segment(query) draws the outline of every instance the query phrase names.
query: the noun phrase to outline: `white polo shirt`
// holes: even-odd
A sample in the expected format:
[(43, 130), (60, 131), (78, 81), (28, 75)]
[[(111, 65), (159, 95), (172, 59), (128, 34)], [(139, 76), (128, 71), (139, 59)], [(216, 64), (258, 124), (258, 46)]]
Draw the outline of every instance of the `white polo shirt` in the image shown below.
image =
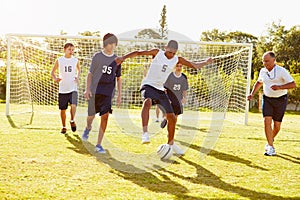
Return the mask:
[(270, 71), (268, 71), (265, 67), (261, 69), (259, 74), (258, 81), (263, 83), (263, 92), (265, 96), (270, 97), (279, 97), (284, 95), (287, 94), (288, 90), (286, 89), (274, 90), (270, 87), (273, 85), (283, 85), (294, 81), (293, 79), (287, 70), (281, 66), (275, 65), (275, 67)]

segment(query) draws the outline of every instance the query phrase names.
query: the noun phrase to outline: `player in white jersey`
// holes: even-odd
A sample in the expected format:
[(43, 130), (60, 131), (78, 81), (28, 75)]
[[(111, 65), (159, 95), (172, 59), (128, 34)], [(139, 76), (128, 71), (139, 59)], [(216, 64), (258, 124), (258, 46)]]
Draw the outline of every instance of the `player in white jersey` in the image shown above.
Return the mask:
[[(280, 130), (281, 124), (286, 108), (288, 102), (287, 91), (289, 89), (295, 88), (296, 86), (295, 82), (286, 69), (275, 64), (276, 61), (274, 53), (269, 51), (264, 54), (262, 58), (263, 63), (264, 67), (260, 71), (258, 79), (254, 85), (252, 90), (249, 96), (248, 95), (248, 100), (251, 100), (255, 93), (263, 86), (263, 103), (262, 107), (264, 120), (264, 129), (267, 141), (265, 148), (265, 155), (270, 156), (276, 155), (275, 149), (273, 144), (275, 136), (277, 135)], [(271, 125), (273, 121), (273, 126)]]
[(198, 69), (204, 66), (213, 62), (213, 59), (211, 58), (206, 59), (205, 61), (196, 63), (189, 61), (182, 57), (178, 57), (176, 53), (178, 49), (178, 43), (174, 40), (170, 40), (164, 50), (157, 49), (134, 51), (127, 54), (117, 59), (117, 63), (122, 63), (125, 59), (134, 57), (139, 56), (152, 56), (153, 60), (149, 68), (147, 76), (143, 79), (141, 87), (141, 92), (143, 99), (142, 114), (141, 112), (143, 132), (142, 137), (142, 143), (144, 144), (150, 142), (148, 131), (149, 112), (152, 105), (159, 104), (163, 108), (167, 118), (168, 122), (168, 144), (172, 146), (176, 154), (183, 154), (183, 151), (174, 143), (174, 139), (176, 118), (168, 97), (164, 91), (164, 84), (169, 75), (173, 70), (176, 64), (179, 63), (192, 68)]
[[(70, 121), (71, 129), (74, 133), (76, 130), (76, 124), (74, 120), (76, 111), (78, 95), (77, 90), (77, 85), (79, 81), (80, 71), (80, 66), (79, 62), (77, 58), (73, 57), (74, 47), (73, 43), (66, 43), (64, 46), (64, 51), (65, 55), (57, 59), (51, 72), (51, 76), (55, 82), (59, 82), (59, 91), (58, 100), (62, 125), (61, 133), (64, 134), (66, 133), (66, 111), (70, 102), (70, 111), (71, 119)], [(59, 74), (58, 78), (55, 74), (58, 68)]]

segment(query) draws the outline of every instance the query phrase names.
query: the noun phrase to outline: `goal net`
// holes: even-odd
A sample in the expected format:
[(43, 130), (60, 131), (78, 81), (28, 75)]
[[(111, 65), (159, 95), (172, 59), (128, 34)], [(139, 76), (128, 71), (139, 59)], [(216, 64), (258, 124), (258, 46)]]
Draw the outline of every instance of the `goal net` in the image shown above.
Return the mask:
[[(58, 115), (57, 97), (58, 93), (58, 84), (51, 79), (50, 73), (56, 59), (63, 55), (63, 47), (66, 42), (72, 42), (75, 46), (75, 55), (79, 60), (81, 67), (81, 76), (78, 88), (78, 113), (86, 116), (87, 101), (82, 97), (85, 89), (86, 76), (88, 72), (93, 54), (102, 50), (102, 39), (98, 37), (72, 36), (28, 35), (10, 34), (6, 36), (8, 43), (7, 76), (7, 90), (6, 113), (11, 123), (18, 127), (35, 122), (35, 116), (44, 117), (53, 114)], [(184, 116), (188, 122), (195, 120), (199, 115), (202, 119), (206, 117), (215, 122), (210, 123), (210, 131), (220, 133), (224, 119), (247, 124), (248, 105), (246, 99), (246, 95), (249, 91), (251, 64), (252, 44), (229, 43), (195, 42), (178, 41), (179, 45), (177, 55), (196, 62), (211, 57), (215, 59), (214, 63), (210, 64), (199, 70), (184, 67), (182, 72), (186, 74), (189, 83), (188, 100), (184, 108)], [(141, 82), (152, 58), (146, 56), (127, 59), (122, 65), (122, 110), (127, 113), (136, 113), (129, 116), (140, 118), (140, 113), (135, 111), (141, 111), (142, 102), (139, 90)], [(119, 38), (119, 42), (115, 53), (120, 56), (134, 50), (144, 50), (154, 48), (162, 48), (168, 41), (158, 40), (125, 39)], [(125, 119), (119, 119), (120, 123), (127, 123)], [(115, 107), (116, 97), (114, 97), (113, 106)], [(198, 123), (192, 125), (198, 127)]]

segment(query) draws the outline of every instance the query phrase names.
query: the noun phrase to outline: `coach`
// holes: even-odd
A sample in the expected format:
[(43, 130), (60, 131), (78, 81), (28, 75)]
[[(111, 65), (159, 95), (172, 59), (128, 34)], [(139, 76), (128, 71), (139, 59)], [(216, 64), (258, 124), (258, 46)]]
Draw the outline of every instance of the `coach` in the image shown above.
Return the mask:
[[(270, 51), (263, 54), (262, 60), (264, 67), (260, 71), (258, 79), (254, 85), (252, 90), (249, 96), (248, 95), (248, 100), (251, 100), (254, 95), (260, 88), (263, 84), (263, 99), (262, 108), (264, 120), (264, 129), (267, 141), (265, 148), (265, 155), (270, 156), (276, 155), (275, 149), (273, 144), (275, 136), (277, 135), (280, 130), (281, 123), (285, 112), (288, 100), (287, 93), (289, 89), (297, 87), (294, 80), (286, 69), (276, 64), (276, 59), (274, 53)], [(271, 125), (273, 120), (273, 126)]]

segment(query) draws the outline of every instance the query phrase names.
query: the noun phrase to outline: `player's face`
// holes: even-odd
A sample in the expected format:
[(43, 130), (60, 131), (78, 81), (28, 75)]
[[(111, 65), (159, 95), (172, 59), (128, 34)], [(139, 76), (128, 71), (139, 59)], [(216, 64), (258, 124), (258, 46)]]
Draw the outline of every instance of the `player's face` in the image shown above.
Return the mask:
[(75, 48), (70, 46), (71, 47), (69, 47), (65, 49), (65, 53), (68, 57), (69, 56), (73, 55), (74, 51)]
[(182, 70), (182, 64), (178, 63), (180, 64), (177, 64), (175, 70), (179, 72), (183, 71)]
[(274, 68), (275, 62), (275, 58), (272, 57), (268, 54), (267, 54), (263, 56), (262, 60), (263, 64), (267, 69), (272, 70), (273, 66)]
[(114, 43), (110, 44), (108, 44), (104, 47), (106, 51), (111, 53), (115, 50), (116, 46), (116, 44)]
[(169, 59), (173, 58), (175, 55), (177, 51), (177, 50), (170, 48), (167, 47), (165, 50), (165, 56)]

